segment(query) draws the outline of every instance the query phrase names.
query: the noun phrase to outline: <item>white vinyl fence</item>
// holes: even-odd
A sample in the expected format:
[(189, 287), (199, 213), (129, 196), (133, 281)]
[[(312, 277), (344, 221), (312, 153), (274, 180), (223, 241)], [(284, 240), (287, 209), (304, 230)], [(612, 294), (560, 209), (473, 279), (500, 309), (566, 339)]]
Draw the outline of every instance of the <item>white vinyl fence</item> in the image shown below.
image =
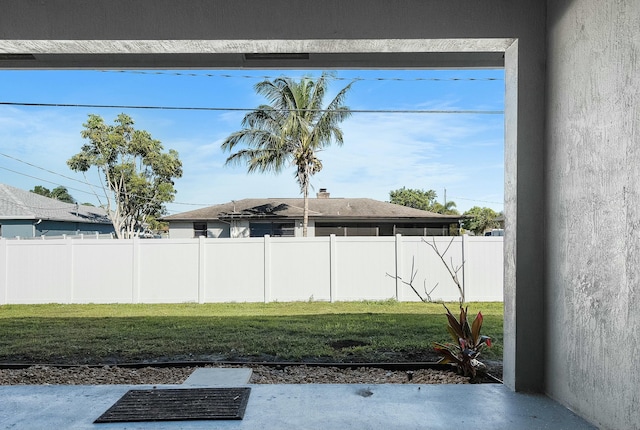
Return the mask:
[(402, 280), (409, 281), (414, 272), (413, 285), (422, 293), (434, 289), (430, 295), (433, 300), (456, 301), (459, 297), (458, 290), (439, 257), (424, 241), (434, 243), (442, 253), (448, 247), (444, 260), (458, 268), (465, 261), (463, 268), (459, 271), (460, 281), (464, 284), (467, 301), (503, 301), (503, 237), (347, 237), (265, 238), (229, 239), (98, 240), (94, 239), (63, 239), (40, 241), (27, 241), (0, 239), (0, 304), (77, 303), (177, 303), (303, 301), (348, 301), (396, 299), (400, 301), (417, 301), (417, 296)]

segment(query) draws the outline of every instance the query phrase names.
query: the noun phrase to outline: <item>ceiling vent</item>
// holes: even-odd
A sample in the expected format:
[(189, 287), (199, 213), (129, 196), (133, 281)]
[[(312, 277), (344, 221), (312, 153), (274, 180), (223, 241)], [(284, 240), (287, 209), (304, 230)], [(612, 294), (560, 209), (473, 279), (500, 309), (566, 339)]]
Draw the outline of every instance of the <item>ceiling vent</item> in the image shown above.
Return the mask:
[(0, 61), (17, 61), (32, 60), (36, 60), (36, 58), (31, 54), (8, 53), (0, 53)]
[(245, 53), (244, 56), (245, 60), (249, 61), (256, 60), (270, 60), (274, 61), (291, 60), (309, 60), (309, 53)]

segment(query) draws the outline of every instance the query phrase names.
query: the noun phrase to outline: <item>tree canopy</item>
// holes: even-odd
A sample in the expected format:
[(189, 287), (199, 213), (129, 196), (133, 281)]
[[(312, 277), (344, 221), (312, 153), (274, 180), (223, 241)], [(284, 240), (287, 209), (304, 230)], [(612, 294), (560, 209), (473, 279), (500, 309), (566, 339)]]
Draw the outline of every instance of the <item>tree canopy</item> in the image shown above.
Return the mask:
[(495, 211), (490, 208), (474, 206), (463, 214), (472, 217), (463, 221), (463, 228), (473, 232), (477, 235), (482, 235), (487, 230), (498, 227), (498, 222), (494, 220), (498, 215)]
[(432, 211), (436, 213), (450, 215), (458, 215), (459, 213), (457, 209), (455, 209), (457, 205), (454, 201), (446, 201), (444, 204), (437, 202), (432, 206)]
[(69, 193), (67, 188), (63, 186), (59, 186), (51, 190), (41, 185), (37, 185), (30, 191), (36, 194), (55, 199), (67, 203), (76, 203), (76, 201)]
[(182, 176), (182, 164), (175, 149), (164, 153), (160, 140), (153, 139), (149, 132), (135, 129), (133, 120), (126, 114), (119, 114), (112, 125), (107, 125), (99, 115), (90, 114), (80, 135), (89, 141), (83, 145), (80, 152), (66, 162), (73, 171), (86, 172), (94, 166), (101, 174), (103, 192), (106, 204), (101, 203), (106, 209), (119, 238), (130, 238), (142, 229), (149, 216), (157, 218), (165, 212), (164, 204), (173, 200), (176, 193), (173, 180)]
[(437, 195), (434, 190), (409, 189), (409, 188), (402, 187), (402, 188), (390, 191), (390, 203), (392, 203), (426, 211), (431, 211), (436, 201)]
[(230, 152), (240, 145), (245, 147), (232, 154), (226, 160), (227, 164), (234, 164), (246, 163), (249, 173), (279, 172), (292, 164), (296, 169), (295, 177), (304, 198), (303, 223), (303, 236), (307, 236), (308, 214), (308, 196), (311, 177), (322, 170), (322, 163), (317, 153), (335, 141), (338, 145), (343, 145), (343, 134), (338, 125), (351, 115), (350, 109), (343, 104), (347, 94), (353, 83), (346, 85), (324, 108), (324, 100), (331, 74), (325, 72), (317, 79), (303, 77), (299, 82), (285, 77), (262, 81), (255, 85), (255, 91), (266, 98), (270, 104), (264, 104), (244, 116), (242, 123), (242, 129), (231, 134), (221, 145), (222, 149)]
[(396, 204), (437, 213), (451, 215), (457, 215), (456, 204), (454, 201), (448, 201), (444, 203), (437, 202), (437, 195), (436, 191), (431, 189), (426, 191), (421, 189), (412, 189), (403, 187), (399, 189), (390, 191), (390, 202)]

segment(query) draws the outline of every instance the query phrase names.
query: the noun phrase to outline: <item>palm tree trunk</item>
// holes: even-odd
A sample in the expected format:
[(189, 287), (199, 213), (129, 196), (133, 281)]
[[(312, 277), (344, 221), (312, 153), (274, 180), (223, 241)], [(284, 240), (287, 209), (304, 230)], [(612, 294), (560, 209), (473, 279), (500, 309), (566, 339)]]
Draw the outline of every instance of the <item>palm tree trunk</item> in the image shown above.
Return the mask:
[(303, 214), (303, 237), (307, 237), (308, 225), (309, 201), (308, 203), (308, 184), (306, 184), (303, 190), (304, 205)]

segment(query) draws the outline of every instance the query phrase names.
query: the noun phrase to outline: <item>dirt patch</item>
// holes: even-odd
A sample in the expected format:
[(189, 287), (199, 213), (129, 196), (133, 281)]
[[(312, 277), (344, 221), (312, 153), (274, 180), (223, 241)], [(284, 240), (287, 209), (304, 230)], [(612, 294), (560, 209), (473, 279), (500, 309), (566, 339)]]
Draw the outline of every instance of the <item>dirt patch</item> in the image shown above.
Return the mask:
[[(455, 374), (455, 372), (430, 369), (421, 369), (409, 371), (396, 371), (366, 367), (345, 368), (298, 365), (278, 366), (244, 365), (240, 366), (203, 366), (207, 367), (251, 367), (253, 371), (250, 384), (434, 384), (469, 384), (469, 379)], [(197, 367), (146, 367), (135, 369), (113, 366), (91, 367), (83, 366), (65, 367), (34, 366), (24, 369), (0, 369), (0, 385), (105, 385), (114, 384), (139, 385), (182, 384)]]
[(344, 339), (330, 342), (327, 344), (332, 348), (337, 350), (342, 349), (365, 346), (369, 346), (371, 344), (368, 342), (358, 340)]

